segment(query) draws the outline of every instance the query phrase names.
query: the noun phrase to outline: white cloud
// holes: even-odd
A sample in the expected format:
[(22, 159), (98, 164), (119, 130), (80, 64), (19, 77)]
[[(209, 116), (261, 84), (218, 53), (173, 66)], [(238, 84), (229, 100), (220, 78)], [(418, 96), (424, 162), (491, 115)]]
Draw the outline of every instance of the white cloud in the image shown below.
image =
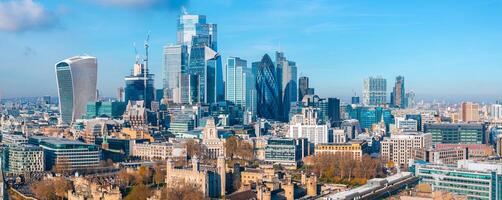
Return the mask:
[(56, 17), (52, 13), (48, 11), (40, 4), (31, 0), (9, 0), (5, 1), (0, 1), (0, 30), (11, 31), (13, 32), (22, 31), (33, 29), (39, 29), (43, 28), (52, 27), (57, 21)]

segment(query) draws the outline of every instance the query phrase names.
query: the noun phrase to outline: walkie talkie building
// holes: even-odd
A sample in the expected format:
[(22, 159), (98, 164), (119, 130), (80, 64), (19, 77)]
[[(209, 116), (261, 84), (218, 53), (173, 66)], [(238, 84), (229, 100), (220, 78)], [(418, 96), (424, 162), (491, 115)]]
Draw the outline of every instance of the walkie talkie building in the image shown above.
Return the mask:
[(70, 124), (81, 117), (86, 114), (86, 107), (87, 103), (96, 101), (97, 81), (97, 60), (95, 57), (87, 56), (77, 56), (63, 60), (57, 63), (55, 66), (57, 81), (59, 101), (59, 107), (61, 122), (66, 124)]

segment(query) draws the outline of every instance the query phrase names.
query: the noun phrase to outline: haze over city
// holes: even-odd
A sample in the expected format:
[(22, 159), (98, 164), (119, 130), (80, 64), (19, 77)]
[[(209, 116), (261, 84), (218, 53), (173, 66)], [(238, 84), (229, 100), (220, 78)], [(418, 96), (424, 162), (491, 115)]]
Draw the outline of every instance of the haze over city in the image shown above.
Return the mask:
[(162, 86), (163, 72), (162, 47), (176, 41), (176, 20), (183, 6), (187, 12), (207, 15), (207, 22), (218, 24), (218, 49), (224, 60), (232, 55), (246, 59), (249, 63), (260, 60), (264, 53), (272, 54), (277, 50), (285, 52), (287, 57), (295, 61), (298, 67), (298, 75), (309, 76), (311, 84), (321, 96), (338, 96), (345, 100), (355, 93), (361, 95), (363, 78), (380, 75), (390, 80), (399, 75), (406, 77), (407, 88), (415, 91), (418, 99), (444, 99), (454, 101), (469, 100), (494, 102), (502, 92), (500, 75), (502, 71), (502, 17), (500, 13), (502, 2), (494, 0), (466, 1), (336, 1), (238, 1), (228, 0), (206, 1), (144, 1), (136, 0), (124, 1), (104, 0), (82, 1), (43, 1), (22, 0), (18, 1), (0, 1), (0, 53), (0, 98), (58, 95), (54, 65), (68, 56), (89, 54), (98, 58), (98, 88), (103, 96), (116, 97), (116, 90), (123, 85), (123, 77), (129, 74), (135, 59), (133, 43), (137, 46), (139, 53), (144, 54), (142, 46), (148, 32), (151, 32), (150, 49), (150, 70), (155, 76), (155, 87)]

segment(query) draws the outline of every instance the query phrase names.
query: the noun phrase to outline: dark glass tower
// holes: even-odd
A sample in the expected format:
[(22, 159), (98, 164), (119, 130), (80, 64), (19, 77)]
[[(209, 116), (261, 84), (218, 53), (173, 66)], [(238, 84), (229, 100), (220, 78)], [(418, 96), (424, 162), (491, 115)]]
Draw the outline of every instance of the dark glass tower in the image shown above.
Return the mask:
[(133, 72), (130, 76), (125, 76), (125, 102), (134, 101), (139, 101), (144, 100), (147, 108), (150, 108), (151, 103), (154, 99), (155, 95), (154, 86), (154, 74), (149, 74), (147, 69), (145, 68), (143, 64), (135, 64)]
[(340, 127), (341, 123), (340, 106), (340, 99), (336, 98), (328, 98), (328, 117), (332, 127)]
[(391, 97), (392, 102), (391, 103), (392, 106), (402, 108), (406, 108), (406, 102), (405, 87), (404, 78), (403, 76), (399, 76), (395, 78), (397, 79), (396, 80)]
[(298, 84), (298, 101), (302, 101), (303, 97), (307, 94), (307, 91), (309, 87), (309, 78), (307, 77), (301, 76), (303, 77), (299, 77)]
[(260, 62), (253, 63), (253, 68), (256, 72), (256, 79), (257, 101), (257, 113), (258, 117), (269, 119), (280, 120), (280, 105), (279, 86), (276, 77), (276, 71), (273, 63), (269, 55), (265, 54)]

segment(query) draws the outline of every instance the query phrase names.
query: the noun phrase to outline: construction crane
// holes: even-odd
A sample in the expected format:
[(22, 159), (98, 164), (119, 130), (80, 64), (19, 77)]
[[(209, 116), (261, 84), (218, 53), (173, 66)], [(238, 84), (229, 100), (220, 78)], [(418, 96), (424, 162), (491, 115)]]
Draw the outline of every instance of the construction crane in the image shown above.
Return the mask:
[(147, 35), (147, 37), (144, 44), (145, 49), (145, 53), (144, 66), (143, 70), (144, 82), (144, 103), (148, 108), (147, 101), (147, 94), (148, 86), (147, 88), (148, 76), (148, 58), (149, 60), (148, 54), (149, 44), (148, 44), (150, 37), (150, 30)]
[(136, 45), (135, 41), (134, 43), (133, 41), (133, 46), (135, 54), (136, 61), (135, 59), (137, 65), (138, 63), (139, 65), (139, 61), (140, 57), (137, 50)]

